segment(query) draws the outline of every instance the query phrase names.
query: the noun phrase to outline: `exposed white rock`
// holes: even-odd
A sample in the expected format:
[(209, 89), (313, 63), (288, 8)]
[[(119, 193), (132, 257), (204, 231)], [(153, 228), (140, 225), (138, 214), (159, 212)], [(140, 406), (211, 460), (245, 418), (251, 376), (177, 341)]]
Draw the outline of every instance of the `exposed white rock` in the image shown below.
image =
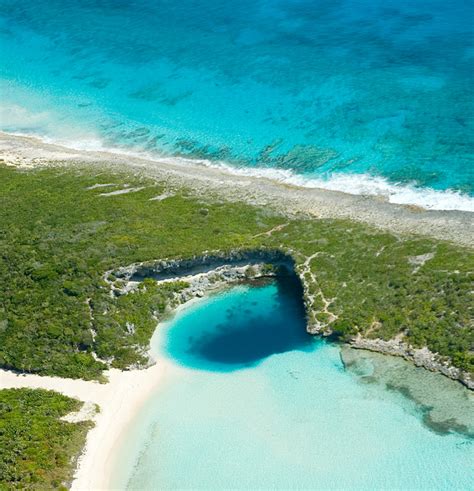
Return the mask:
[(86, 190), (95, 190), (93, 189), (108, 187), (114, 186), (117, 184), (112, 183), (109, 183), (105, 184), (95, 184), (86, 188)]
[(430, 253), (426, 253), (421, 255), (414, 256), (410, 256), (408, 257), (408, 261), (410, 264), (415, 266), (413, 273), (415, 273), (428, 261), (434, 258), (435, 257), (435, 253), (431, 252)]
[(114, 191), (107, 193), (101, 193), (100, 196), (105, 197), (113, 196), (131, 193), (133, 192), (137, 192), (145, 188), (143, 187), (134, 187), (136, 188), (128, 187), (130, 188), (126, 188)]
[(166, 199), (174, 196), (174, 194), (172, 193), (165, 192), (161, 194), (156, 196), (149, 199), (149, 201), (162, 201)]
[(349, 342), (354, 348), (365, 349), (395, 356), (399, 356), (411, 361), (417, 366), (423, 367), (431, 371), (437, 371), (454, 380), (458, 380), (470, 389), (474, 391), (474, 381), (468, 373), (450, 365), (447, 361), (444, 360), (436, 353), (431, 352), (427, 347), (419, 348), (415, 348), (407, 343), (402, 341), (400, 337), (386, 341), (381, 339), (366, 339), (359, 334)]
[(83, 404), (79, 411), (72, 412), (60, 418), (61, 420), (72, 423), (76, 423), (86, 421), (90, 421), (94, 420), (96, 415), (98, 411), (98, 408), (96, 404), (90, 401), (88, 401), (83, 403)]

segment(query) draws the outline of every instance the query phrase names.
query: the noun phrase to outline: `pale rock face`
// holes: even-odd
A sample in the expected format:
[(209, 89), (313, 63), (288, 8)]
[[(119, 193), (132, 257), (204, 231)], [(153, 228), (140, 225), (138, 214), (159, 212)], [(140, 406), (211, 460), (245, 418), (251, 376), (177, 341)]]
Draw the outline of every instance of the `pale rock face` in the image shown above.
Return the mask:
[(86, 421), (91, 421), (95, 420), (98, 410), (98, 406), (94, 403), (90, 401), (85, 401), (80, 410), (76, 412), (72, 412), (60, 418), (61, 420), (72, 423), (76, 423)]
[(394, 339), (387, 341), (379, 339), (369, 339), (363, 338), (360, 334), (349, 343), (356, 348), (369, 350), (402, 357), (413, 362), (417, 366), (423, 367), (431, 371), (437, 371), (454, 380), (458, 380), (470, 389), (474, 391), (474, 382), (468, 373), (449, 365), (449, 363), (442, 360), (437, 354), (432, 352), (426, 347), (417, 349), (404, 342), (400, 339)]

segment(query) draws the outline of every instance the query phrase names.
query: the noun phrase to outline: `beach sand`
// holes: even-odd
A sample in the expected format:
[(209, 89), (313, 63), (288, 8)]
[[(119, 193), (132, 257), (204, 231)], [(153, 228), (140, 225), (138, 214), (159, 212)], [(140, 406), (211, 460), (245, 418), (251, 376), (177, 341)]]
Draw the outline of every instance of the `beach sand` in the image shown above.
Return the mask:
[(114, 169), (125, 168), (142, 175), (151, 177), (166, 185), (167, 190), (185, 187), (194, 194), (208, 199), (213, 196), (230, 201), (241, 201), (269, 208), (289, 216), (301, 215), (316, 218), (336, 218), (356, 220), (396, 234), (416, 234), (470, 246), (474, 243), (474, 214), (466, 211), (445, 211), (427, 210), (416, 206), (394, 204), (379, 196), (362, 196), (316, 188), (301, 187), (269, 178), (235, 174), (224, 168), (209, 166), (200, 161), (168, 157), (149, 159), (119, 153), (76, 150), (47, 143), (32, 137), (15, 136), (0, 132), (0, 163), (23, 168), (31, 168), (48, 165), (62, 165), (71, 166), (87, 164), (97, 164)]
[(27, 374), (21, 375), (0, 369), (0, 389), (15, 388), (41, 388), (58, 392), (85, 402), (87, 408), (96, 403), (100, 408), (100, 412), (92, 417), (95, 425), (88, 433), (85, 447), (79, 460), (71, 490), (101, 490), (110, 489), (110, 480), (113, 470), (113, 460), (117, 443), (121, 436), (140, 408), (162, 379), (167, 369), (167, 364), (163, 359), (157, 364), (143, 370), (122, 371), (115, 369), (104, 372), (110, 382), (103, 384), (97, 382)]

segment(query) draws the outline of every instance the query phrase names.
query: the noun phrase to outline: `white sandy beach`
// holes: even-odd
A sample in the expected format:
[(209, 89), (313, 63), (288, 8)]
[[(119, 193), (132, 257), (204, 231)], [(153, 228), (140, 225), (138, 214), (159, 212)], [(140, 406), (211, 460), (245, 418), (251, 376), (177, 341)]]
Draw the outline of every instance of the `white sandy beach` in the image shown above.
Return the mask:
[[(6, 370), (0, 369), (0, 390), (12, 388), (38, 388), (55, 391), (84, 402), (80, 411), (68, 415), (62, 419), (71, 422), (90, 420), (94, 421), (94, 427), (88, 432), (86, 442), (78, 461), (72, 484), (70, 489), (84, 491), (104, 491), (112, 489), (112, 481), (117, 451), (121, 445), (129, 427), (144, 404), (165, 379), (167, 374), (176, 368), (164, 357), (160, 356), (151, 349), (149, 357), (157, 363), (145, 369), (124, 371), (117, 369), (103, 371), (108, 383), (101, 383), (94, 381), (28, 374), (19, 374)], [(192, 298), (186, 302), (177, 306), (174, 310), (174, 315), (199, 301), (199, 298)], [(153, 337), (160, 336), (158, 324)], [(99, 405), (99, 412), (95, 411), (94, 405)]]
[[(68, 396), (73, 397), (85, 402), (87, 408), (96, 403), (100, 408), (100, 412), (92, 418), (95, 423), (94, 428), (89, 431), (83, 453), (80, 457), (71, 490), (103, 490), (110, 489), (109, 480), (112, 474), (113, 458), (114, 452), (117, 442), (129, 423), (151, 393), (161, 381), (167, 369), (167, 364), (163, 359), (158, 364), (143, 370), (122, 371), (115, 369), (104, 372), (110, 381), (104, 385), (96, 382), (45, 376), (31, 375), (20, 375), (0, 369), (0, 389), (13, 388), (40, 388), (56, 391)], [(82, 419), (90, 419), (87, 415)]]

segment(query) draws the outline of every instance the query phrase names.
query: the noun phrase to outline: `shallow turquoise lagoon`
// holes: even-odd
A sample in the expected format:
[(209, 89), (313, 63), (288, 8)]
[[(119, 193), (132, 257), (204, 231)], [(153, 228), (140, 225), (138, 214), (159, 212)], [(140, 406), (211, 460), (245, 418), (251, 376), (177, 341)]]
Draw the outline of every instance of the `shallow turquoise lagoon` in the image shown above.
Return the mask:
[(118, 488), (137, 489), (430, 489), (472, 489), (474, 484), (472, 470), (474, 460), (472, 399), (460, 385), (396, 359), (340, 348), (335, 344), (311, 338), (305, 334), (299, 292), (290, 284), (272, 283), (257, 287), (241, 286), (194, 303), (158, 329), (153, 340), (153, 348), (160, 362), (170, 364), (165, 381), (149, 400), (128, 430), (117, 453), (113, 485)]
[(133, 0), (0, 0), (0, 84), (1, 100), (0, 129), (42, 136), (78, 147), (111, 147), (162, 155), (181, 155), (225, 162), (242, 169), (270, 169), (278, 178), (309, 182), (355, 193), (391, 193), (395, 200), (442, 208), (474, 208), (451, 192), (440, 194), (414, 193), (413, 189), (455, 190), (473, 196), (473, 147), (474, 3), (470, 0), (225, 0)]

